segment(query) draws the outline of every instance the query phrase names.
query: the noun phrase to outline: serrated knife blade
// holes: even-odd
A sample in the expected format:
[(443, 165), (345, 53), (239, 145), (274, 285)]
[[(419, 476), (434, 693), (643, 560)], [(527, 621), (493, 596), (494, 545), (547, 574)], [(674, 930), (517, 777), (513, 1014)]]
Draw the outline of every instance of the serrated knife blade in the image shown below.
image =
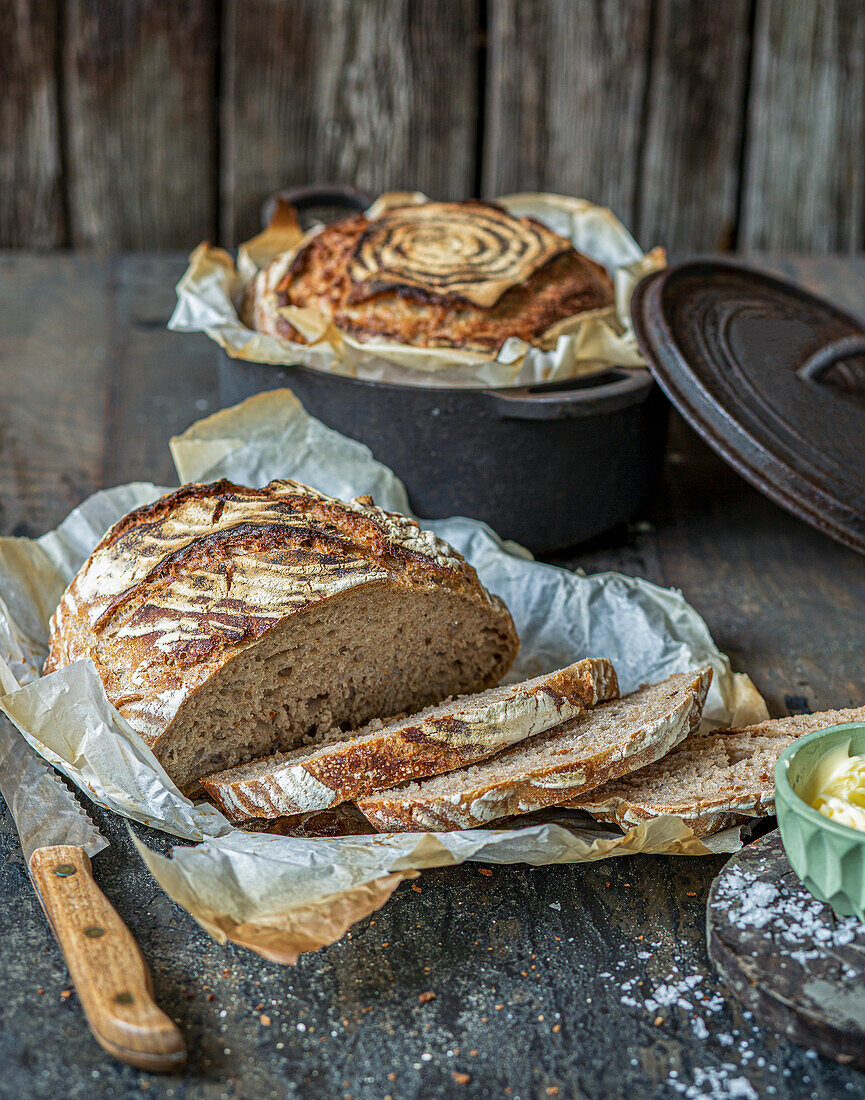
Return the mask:
[(91, 858), (109, 845), (65, 783), (22, 737), (8, 719), (0, 718), (0, 790), (16, 825), (25, 859), (28, 863), (35, 849), (53, 845), (68, 844), (83, 849)]
[(62, 951), (93, 1035), (104, 1049), (123, 1062), (151, 1071), (176, 1071), (186, 1062), (185, 1042), (177, 1027), (154, 1003), (150, 974), (133, 936), (93, 879), (90, 857), (109, 846), (71, 791), (4, 716), (0, 720), (0, 790), (17, 827), (31, 880)]

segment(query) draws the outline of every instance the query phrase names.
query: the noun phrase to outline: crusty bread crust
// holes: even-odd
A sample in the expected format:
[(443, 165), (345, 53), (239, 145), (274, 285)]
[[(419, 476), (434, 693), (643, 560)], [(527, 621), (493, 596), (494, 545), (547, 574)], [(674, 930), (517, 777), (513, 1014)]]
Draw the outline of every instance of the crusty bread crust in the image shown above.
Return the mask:
[(370, 731), (360, 731), (358, 736), (253, 762), (202, 778), (202, 787), (233, 822), (253, 818), (270, 819), (327, 809), (340, 803), (415, 778), (439, 774), (484, 759), (507, 746), (544, 731), (583, 712), (585, 708), (618, 696), (617, 678), (610, 662), (604, 659), (589, 659), (526, 683), (497, 688), (478, 696), (470, 696)]
[(454, 202), (428, 202), (391, 206), (369, 221), (351, 256), (349, 270), (352, 287), (348, 301), (352, 303), (367, 300), (384, 291), (395, 290), (468, 302), (481, 307), (492, 307), (509, 288), (522, 282), (560, 254), (573, 250), (569, 242), (536, 219), (511, 215), (498, 204), (476, 200)]
[[(299, 623), (323, 605), (334, 606), (362, 588), (386, 603), (389, 592), (435, 596), (457, 609), (466, 606), (488, 626), (489, 663), (484, 675), (473, 674), (468, 685), (455, 670), (449, 691), (481, 690), (495, 683), (512, 663), (519, 641), (505, 604), (485, 591), (473, 570), (456, 551), (408, 518), (376, 508), (368, 496), (346, 504), (292, 480), (275, 481), (257, 490), (223, 480), (207, 485), (187, 485), (127, 515), (106, 534), (67, 589), (51, 621), (47, 674), (85, 656), (93, 659), (109, 699), (158, 755), (192, 699), (232, 662), (287, 621)], [(411, 661), (412, 639), (405, 638), (406, 659)]]
[[(649, 689), (641, 689), (620, 701), (632, 706), (644, 690), (659, 691), (663, 698), (644, 722), (632, 731), (597, 745), (592, 735), (592, 724), (604, 722), (620, 705), (614, 702), (601, 704), (588, 713), (521, 744), (515, 745), (480, 765), (423, 782), (395, 788), (356, 800), (359, 808), (378, 831), (445, 831), (471, 828), (504, 817), (527, 813), (563, 802), (661, 758), (698, 726), (713, 672), (709, 667), (687, 674), (678, 674)], [(562, 738), (578, 735), (574, 750), (561, 751)]]
[[(333, 320), (338, 329), (360, 341), (385, 340), (418, 347), (494, 352), (511, 336), (536, 345), (550, 328), (566, 318), (590, 311), (609, 308), (614, 302), (613, 284), (604, 268), (575, 250), (571, 243), (532, 219), (514, 217), (493, 204), (471, 201), (460, 203), (429, 203), (392, 208), (373, 220), (359, 214), (323, 228), (296, 252), (277, 258), (257, 276), (243, 314), (246, 321), (259, 330), (305, 344), (306, 340), (283, 312), (287, 307), (312, 307)], [(470, 237), (464, 250), (447, 251), (455, 234)]]
[[(835, 725), (865, 720), (865, 707), (785, 717), (735, 729), (720, 729), (706, 735), (693, 735), (657, 763), (565, 803), (563, 807), (586, 810), (599, 820), (615, 823), (626, 829), (656, 817), (671, 815), (685, 820), (699, 838), (757, 817), (774, 814), (774, 765), (783, 750), (800, 736)], [(758, 751), (762, 754), (764, 766), (759, 775), (751, 776), (744, 782), (735, 780), (731, 771), (729, 782), (719, 789), (714, 772), (703, 796), (697, 799), (679, 796), (678, 787), (686, 770), (703, 761), (709, 767), (722, 754), (732, 761), (742, 761)]]

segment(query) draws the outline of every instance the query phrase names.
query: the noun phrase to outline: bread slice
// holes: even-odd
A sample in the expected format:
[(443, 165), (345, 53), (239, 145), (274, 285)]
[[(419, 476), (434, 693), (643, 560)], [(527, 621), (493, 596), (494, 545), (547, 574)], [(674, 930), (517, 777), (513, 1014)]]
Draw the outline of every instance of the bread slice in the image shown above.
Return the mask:
[(250, 818), (274, 818), (320, 810), (411, 779), (440, 774), (485, 758), (507, 746), (553, 727), (601, 701), (618, 698), (618, 685), (612, 664), (604, 659), (590, 659), (520, 684), (495, 688), (428, 709), (403, 720), (384, 725), (380, 722), (348, 738), (340, 730), (331, 742), (272, 756), (204, 777), (201, 785), (232, 821), (238, 822)]
[(654, 817), (672, 814), (688, 822), (696, 836), (706, 836), (749, 818), (774, 814), (774, 767), (782, 751), (800, 736), (832, 725), (865, 720), (865, 707), (781, 718), (738, 729), (719, 730), (707, 735), (693, 735), (666, 757), (641, 770), (565, 803), (565, 807), (586, 810), (599, 820), (617, 823), (625, 829)]
[(505, 604), (485, 590), (474, 571), (456, 551), (406, 517), (376, 508), (368, 496), (345, 503), (294, 481), (278, 480), (258, 489), (222, 482), (187, 485), (129, 514), (112, 527), (69, 586), (52, 620), (46, 674), (82, 658), (92, 658), (111, 703), (143, 737), (173, 780), (185, 791), (194, 791), (200, 776), (263, 755), (313, 742), (336, 727), (357, 728), (377, 716), (414, 711), (454, 694), (480, 691), (497, 684), (512, 663), (520, 642)]
[(657, 684), (643, 687), (618, 701), (603, 703), (569, 722), (512, 747), (482, 763), (418, 783), (410, 784), (357, 800), (358, 806), (378, 831), (422, 831), (470, 828), (506, 816), (525, 813), (564, 801), (659, 759), (698, 726), (712, 674), (710, 667), (693, 672), (674, 675)]

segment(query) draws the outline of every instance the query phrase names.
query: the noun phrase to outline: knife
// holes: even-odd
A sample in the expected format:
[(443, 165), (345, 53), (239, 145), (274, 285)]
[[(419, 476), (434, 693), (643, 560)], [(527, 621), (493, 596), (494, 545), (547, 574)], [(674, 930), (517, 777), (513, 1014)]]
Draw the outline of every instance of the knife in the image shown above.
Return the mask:
[(31, 880), (63, 954), (91, 1030), (98, 1043), (116, 1059), (148, 1071), (175, 1071), (184, 1065), (186, 1053), (183, 1037), (173, 1022), (154, 1003), (150, 972), (130, 931), (93, 880), (90, 857), (109, 846), (67, 786), (3, 716), (0, 720), (0, 789), (17, 828)]

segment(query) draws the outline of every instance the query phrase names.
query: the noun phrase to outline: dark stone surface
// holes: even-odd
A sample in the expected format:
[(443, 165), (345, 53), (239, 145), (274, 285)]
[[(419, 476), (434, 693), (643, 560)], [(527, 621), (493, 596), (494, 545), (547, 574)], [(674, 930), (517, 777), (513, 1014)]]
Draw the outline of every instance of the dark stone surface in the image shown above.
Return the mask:
[[(572, 867), (460, 867), (430, 871), (399, 888), (385, 907), (339, 942), (285, 969), (235, 947), (220, 947), (161, 892), (132, 849), (124, 821), (98, 810), (93, 814), (113, 846), (94, 860), (94, 876), (132, 929), (153, 972), (157, 999), (185, 1031), (191, 1056), (184, 1076), (159, 1078), (114, 1063), (90, 1038), (60, 955), (29, 884), (14, 829), (5, 808), (0, 819), (0, 1098), (24, 1097), (336, 1098), (418, 1100), (427, 1097), (596, 1100), (677, 1096), (731, 1100), (858, 1097), (865, 1094), (865, 1076), (807, 1052), (759, 1025), (722, 991), (706, 956), (704, 925), (708, 888), (724, 859), (628, 858)], [(51, 256), (3, 258), (0, 432), (0, 530), (39, 534), (100, 485), (139, 478), (168, 478), (167, 438), (216, 406), (213, 348), (205, 338), (169, 335), (156, 322), (167, 316), (183, 261), (170, 257)], [(769, 504), (675, 425), (664, 492), (648, 520), (557, 560), (559, 564), (637, 574), (684, 589), (738, 669), (748, 669), (777, 714), (787, 695), (804, 697), (811, 709), (862, 703), (861, 654), (865, 648), (865, 562)], [(819, 292), (851, 300), (865, 270), (854, 261), (816, 261), (791, 269)], [(27, 310), (36, 292), (52, 303), (39, 324), (29, 322)], [(166, 851), (168, 839), (139, 828), (147, 842)]]

